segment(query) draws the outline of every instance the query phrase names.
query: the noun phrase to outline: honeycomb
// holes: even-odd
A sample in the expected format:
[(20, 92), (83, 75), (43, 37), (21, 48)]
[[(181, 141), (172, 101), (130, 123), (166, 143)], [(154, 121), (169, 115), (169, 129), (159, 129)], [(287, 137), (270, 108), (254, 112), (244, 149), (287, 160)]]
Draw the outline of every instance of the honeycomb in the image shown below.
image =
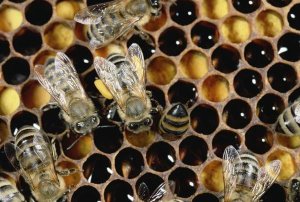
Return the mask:
[[(292, 102), (300, 96), (298, 81), (300, 53), (300, 0), (178, 0), (174, 3), (163, 1), (162, 15), (151, 19), (142, 29), (149, 34), (153, 44), (147, 44), (139, 35), (129, 34), (126, 42), (110, 44), (106, 47), (95, 50), (90, 49), (85, 34), (85, 27), (72, 20), (77, 11), (87, 6), (103, 2), (94, 0), (0, 0), (0, 60), (1, 68), (0, 101), (0, 166), (1, 176), (14, 179), (24, 195), (28, 197), (29, 189), (23, 178), (19, 176), (11, 166), (4, 153), (3, 144), (12, 140), (15, 130), (26, 124), (39, 124), (45, 132), (57, 138), (56, 144), (60, 159), (56, 163), (59, 168), (77, 168), (83, 171), (63, 178), (68, 185), (73, 187), (68, 197), (69, 201), (100, 201), (115, 202), (138, 201), (137, 191), (140, 183), (144, 182), (148, 185), (151, 193), (161, 182), (166, 182), (167, 191), (166, 200), (176, 196), (186, 201), (197, 202), (216, 202), (223, 195), (223, 182), (221, 157), (225, 147), (229, 145), (253, 152), (262, 164), (275, 159), (280, 159), (283, 167), (277, 180), (263, 196), (261, 201), (285, 201), (287, 195), (285, 187), (290, 178), (298, 175), (300, 138), (281, 137), (276, 134), (273, 126), (279, 114)], [(70, 138), (64, 135), (67, 129), (65, 125), (59, 118), (59, 109), (48, 94), (33, 77), (33, 65), (43, 64), (47, 58), (59, 51), (65, 52), (72, 60), (86, 90), (91, 95), (99, 95), (93, 83), (97, 76), (92, 64), (95, 56), (105, 56), (114, 51), (123, 51), (133, 43), (138, 43), (144, 52), (147, 68), (147, 89), (151, 91), (155, 99), (166, 109), (173, 103), (193, 100), (188, 110), (190, 115), (191, 122), (188, 132), (175, 140), (158, 133), (156, 128), (146, 133), (139, 134), (121, 133), (117, 126), (102, 127), (83, 137), (72, 148), (68, 148), (78, 137), (73, 133)], [(175, 190), (170, 190), (169, 181), (175, 182)], [(93, 102), (101, 109), (96, 97)], [(102, 120), (103, 125), (111, 124)]]

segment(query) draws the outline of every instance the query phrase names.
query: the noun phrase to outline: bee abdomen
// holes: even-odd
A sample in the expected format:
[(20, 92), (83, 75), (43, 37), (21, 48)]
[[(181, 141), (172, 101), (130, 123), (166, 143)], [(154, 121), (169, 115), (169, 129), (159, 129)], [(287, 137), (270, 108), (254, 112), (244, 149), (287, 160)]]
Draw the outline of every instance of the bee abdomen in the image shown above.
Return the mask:
[(278, 118), (278, 120), (276, 126), (276, 131), (284, 135), (289, 136), (300, 135), (300, 126), (298, 122), (300, 121), (300, 117), (295, 114), (295, 111), (298, 106), (299, 108), (299, 102), (295, 103), (283, 111), (283, 112)]
[(15, 187), (11, 185), (9, 181), (5, 179), (0, 177), (0, 201), (4, 200), (5, 201), (24, 201), (24, 199), (22, 195), (20, 193)]

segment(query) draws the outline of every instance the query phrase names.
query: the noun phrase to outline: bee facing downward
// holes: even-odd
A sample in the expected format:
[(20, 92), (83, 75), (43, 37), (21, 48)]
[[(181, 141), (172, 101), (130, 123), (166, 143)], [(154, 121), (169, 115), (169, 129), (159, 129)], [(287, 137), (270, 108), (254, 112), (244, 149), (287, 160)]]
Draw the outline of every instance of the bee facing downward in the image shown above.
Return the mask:
[(267, 165), (260, 168), (258, 161), (252, 153), (248, 152), (242, 153), (241, 156), (233, 146), (228, 146), (225, 150), (223, 156), (223, 165), (224, 187), (224, 194), (225, 202), (246, 202), (250, 201), (257, 202), (260, 198), (265, 192), (273, 183), (276, 179), (279, 174), (281, 167), (281, 163), (278, 159), (271, 162)]
[(116, 0), (111, 2), (97, 4), (86, 8), (78, 12), (75, 16), (74, 20), (82, 24), (88, 25), (87, 37), (89, 38), (91, 46), (95, 48), (103, 46), (109, 43), (123, 35), (136, 26), (140, 26), (148, 22), (152, 14), (155, 16), (159, 15), (161, 9), (161, 5), (160, 0)]
[[(111, 111), (113, 112), (117, 110), (119, 115), (123, 122), (126, 129), (132, 132), (137, 133), (149, 130), (153, 122), (151, 113), (158, 112), (160, 106), (153, 108), (150, 97), (150, 93), (145, 91), (145, 65), (142, 51), (137, 44), (132, 44), (128, 49), (128, 55), (125, 57), (118, 54), (112, 54), (106, 59), (99, 57), (95, 58), (94, 64), (97, 74), (108, 90), (111, 94), (115, 102)], [(113, 115), (109, 115), (111, 118)]]
[(99, 125), (100, 121), (99, 117), (93, 104), (91, 100), (87, 96), (82, 86), (76, 71), (72, 63), (68, 57), (63, 53), (58, 52), (55, 59), (51, 58), (47, 60), (45, 66), (39, 65), (35, 67), (35, 74), (38, 80), (41, 84), (51, 95), (58, 103), (62, 111), (62, 116), (69, 126), (75, 133), (80, 134), (86, 134), (90, 132)]
[(20, 193), (16, 186), (14, 185), (8, 180), (4, 178), (0, 177), (0, 202), (25, 202), (24, 196)]

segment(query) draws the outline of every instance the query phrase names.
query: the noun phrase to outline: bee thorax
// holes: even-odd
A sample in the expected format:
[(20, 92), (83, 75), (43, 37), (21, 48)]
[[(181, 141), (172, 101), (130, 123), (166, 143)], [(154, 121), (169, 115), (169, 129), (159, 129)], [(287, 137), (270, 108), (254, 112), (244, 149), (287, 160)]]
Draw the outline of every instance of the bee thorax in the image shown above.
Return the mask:
[(146, 108), (145, 104), (140, 98), (136, 97), (131, 97), (127, 100), (126, 107), (126, 112), (127, 116), (132, 117), (138, 117), (145, 113)]
[(136, 16), (140, 16), (145, 15), (149, 7), (149, 6), (146, 1), (147, 0), (133, 0), (129, 2), (126, 7), (126, 11), (130, 14)]
[(77, 100), (73, 102), (72, 102), (70, 106), (70, 113), (72, 117), (82, 117), (86, 116), (86, 115), (89, 111), (89, 105), (85, 102), (84, 102), (81, 100)]
[(39, 184), (38, 186), (40, 193), (41, 194), (43, 198), (48, 199), (52, 198), (59, 192), (59, 188), (57, 186), (55, 182), (48, 180), (42, 180)]

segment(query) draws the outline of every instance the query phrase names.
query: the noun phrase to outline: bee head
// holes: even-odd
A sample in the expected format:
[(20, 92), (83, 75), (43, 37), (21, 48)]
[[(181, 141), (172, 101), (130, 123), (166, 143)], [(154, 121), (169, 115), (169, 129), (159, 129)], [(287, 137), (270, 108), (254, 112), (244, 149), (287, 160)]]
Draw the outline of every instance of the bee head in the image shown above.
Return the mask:
[(153, 121), (151, 117), (147, 117), (138, 122), (130, 122), (125, 124), (128, 131), (130, 131), (134, 133), (138, 133), (149, 130), (153, 123)]
[(161, 0), (148, 0), (150, 3), (152, 9), (151, 13), (156, 16), (158, 16), (160, 13), (162, 5), (160, 1)]
[(79, 134), (85, 134), (91, 132), (91, 130), (95, 128), (99, 125), (100, 121), (100, 120), (97, 114), (92, 114), (94, 115), (88, 116), (88, 117), (78, 121), (73, 124), (72, 127), (73, 131)]

